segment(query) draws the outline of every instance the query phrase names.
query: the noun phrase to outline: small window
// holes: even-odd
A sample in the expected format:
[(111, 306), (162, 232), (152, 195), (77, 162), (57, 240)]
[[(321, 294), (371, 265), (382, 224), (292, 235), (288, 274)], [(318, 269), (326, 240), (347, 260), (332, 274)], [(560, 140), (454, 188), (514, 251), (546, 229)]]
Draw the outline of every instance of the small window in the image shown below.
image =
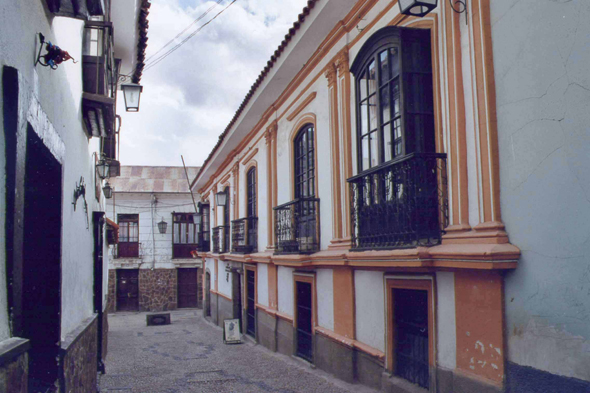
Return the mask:
[(118, 256), (120, 258), (139, 258), (139, 216), (136, 214), (119, 214), (118, 217), (119, 233)]

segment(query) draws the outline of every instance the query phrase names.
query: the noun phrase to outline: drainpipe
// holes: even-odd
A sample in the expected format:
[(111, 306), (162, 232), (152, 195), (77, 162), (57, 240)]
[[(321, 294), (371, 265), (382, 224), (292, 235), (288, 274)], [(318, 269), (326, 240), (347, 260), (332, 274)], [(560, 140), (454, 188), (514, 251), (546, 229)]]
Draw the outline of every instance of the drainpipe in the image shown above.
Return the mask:
[(157, 203), (157, 199), (155, 195), (153, 194), (152, 193), (151, 206), (151, 219), (152, 245), (152, 255), (153, 259), (152, 266), (151, 270), (153, 271), (155, 268), (156, 259), (155, 256), (155, 241), (154, 220), (154, 212), (155, 204)]

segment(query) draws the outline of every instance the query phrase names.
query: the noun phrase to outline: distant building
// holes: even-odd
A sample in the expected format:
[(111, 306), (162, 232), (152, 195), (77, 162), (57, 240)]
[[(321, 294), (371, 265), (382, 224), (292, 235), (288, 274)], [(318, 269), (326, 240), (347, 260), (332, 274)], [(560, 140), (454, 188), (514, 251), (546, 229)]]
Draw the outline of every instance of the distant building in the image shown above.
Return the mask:
[[(191, 252), (197, 249), (199, 242), (200, 226), (194, 223), (195, 203), (201, 204), (197, 196), (194, 204), (189, 189), (189, 184), (183, 167), (121, 166), (121, 176), (112, 180), (113, 196), (107, 203), (107, 216), (118, 228), (118, 242), (109, 248), (109, 312), (120, 311), (159, 311), (190, 307), (202, 307), (202, 260), (193, 258)], [(200, 168), (187, 167), (188, 177), (192, 180)]]
[(402, 15), (399, 6), (413, 1), (367, 0), (311, 0), (261, 73), (193, 182), (193, 190), (210, 202), (212, 246), (197, 253), (205, 261), (206, 317), (221, 325), (226, 318), (241, 318), (244, 333), (271, 350), (299, 357), (343, 379), (391, 391), (404, 391), (409, 380), (417, 392), (590, 392), (590, 185), (590, 114), (590, 51), (590, 6), (583, 0), (558, 3), (478, 0), (456, 1), (422, 1), (415, 11), (437, 5), (423, 17)]
[[(108, 0), (35, 0), (31, 1), (2, 1), (0, 16), (0, 276), (0, 392), (96, 392), (98, 370), (104, 372), (104, 360), (106, 356), (108, 323), (105, 311), (107, 304), (107, 263), (103, 259), (106, 255), (103, 182), (97, 175), (96, 164), (101, 158), (111, 162), (111, 176), (116, 176), (118, 169), (117, 138), (125, 133), (116, 120), (116, 104), (120, 81), (139, 83), (143, 70), (147, 37), (147, 20), (150, 4), (147, 0), (112, 1)], [(72, 58), (60, 63), (60, 57), (37, 57), (57, 52), (57, 47), (68, 52)]]

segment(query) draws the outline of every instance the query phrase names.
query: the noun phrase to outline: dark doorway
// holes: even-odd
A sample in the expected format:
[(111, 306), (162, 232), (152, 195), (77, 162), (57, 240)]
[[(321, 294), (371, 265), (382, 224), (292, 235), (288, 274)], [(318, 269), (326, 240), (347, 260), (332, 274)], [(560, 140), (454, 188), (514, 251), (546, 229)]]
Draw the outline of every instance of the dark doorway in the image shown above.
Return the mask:
[(177, 269), (178, 285), (177, 284), (178, 292), (178, 308), (194, 308), (198, 306), (198, 268), (183, 268), (181, 269)]
[(97, 334), (97, 364), (98, 370), (104, 374), (105, 368), (103, 360), (103, 274), (103, 268), (104, 224), (105, 220), (104, 216), (104, 212), (93, 212), (93, 219), (94, 253), (94, 290), (93, 295), (94, 307), (94, 311), (97, 315), (97, 321), (98, 325)]
[(211, 284), (211, 277), (209, 272), (206, 272), (205, 279), (205, 316), (211, 317), (211, 298), (210, 294)]
[(395, 374), (409, 381), (427, 389), (429, 388), (429, 361), (428, 318), (428, 292), (420, 290), (400, 289), (393, 289), (393, 295), (395, 329), (394, 334), (395, 370)]
[(138, 285), (138, 270), (134, 269), (117, 269), (117, 311), (139, 311)]
[(30, 126), (27, 131), (26, 165), (25, 170), (23, 261), (23, 282), (22, 307), (23, 337), (29, 339), (32, 345), (29, 353), (29, 376), (31, 389), (42, 389), (52, 385), (58, 377), (58, 361), (60, 334), (61, 290), (62, 177), (62, 167)]
[(312, 324), (312, 286), (310, 283), (297, 281), (296, 284), (296, 300), (297, 308), (296, 312), (297, 324), (297, 345), (296, 352), (297, 356), (301, 357), (309, 361), (313, 361)]
[(255, 338), (256, 336), (256, 320), (255, 313), (256, 315), (255, 304), (255, 271), (251, 270), (246, 270), (247, 292), (247, 334)]
[(233, 286), (232, 290), (233, 308), (233, 319), (239, 319), (240, 328), (240, 332), (243, 332), (242, 313), (242, 291), (241, 274), (235, 272), (231, 274), (233, 274), (232, 281)]

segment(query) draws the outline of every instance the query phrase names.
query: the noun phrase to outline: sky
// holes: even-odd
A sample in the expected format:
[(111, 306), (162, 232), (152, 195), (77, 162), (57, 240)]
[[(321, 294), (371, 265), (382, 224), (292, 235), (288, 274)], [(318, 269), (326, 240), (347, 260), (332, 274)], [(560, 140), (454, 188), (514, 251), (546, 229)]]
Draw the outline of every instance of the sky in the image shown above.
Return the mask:
[[(140, 101), (139, 113), (125, 113), (123, 97), (119, 97), (117, 111), (122, 117), (120, 159), (121, 165), (182, 166), (181, 154), (188, 166), (200, 166), (205, 160), (252, 85), (306, 4), (307, 0), (238, 0), (180, 48), (149, 69), (151, 57), (179, 33), (190, 25), (210, 7), (216, 5), (214, 9), (177, 39), (177, 43), (208, 21), (232, 1), (224, 0), (217, 6), (215, 1), (193, 0), (153, 0), (149, 15), (148, 46), (146, 52), (146, 66), (140, 83), (144, 86)], [(172, 46), (168, 47), (153, 58), (158, 57)]]

